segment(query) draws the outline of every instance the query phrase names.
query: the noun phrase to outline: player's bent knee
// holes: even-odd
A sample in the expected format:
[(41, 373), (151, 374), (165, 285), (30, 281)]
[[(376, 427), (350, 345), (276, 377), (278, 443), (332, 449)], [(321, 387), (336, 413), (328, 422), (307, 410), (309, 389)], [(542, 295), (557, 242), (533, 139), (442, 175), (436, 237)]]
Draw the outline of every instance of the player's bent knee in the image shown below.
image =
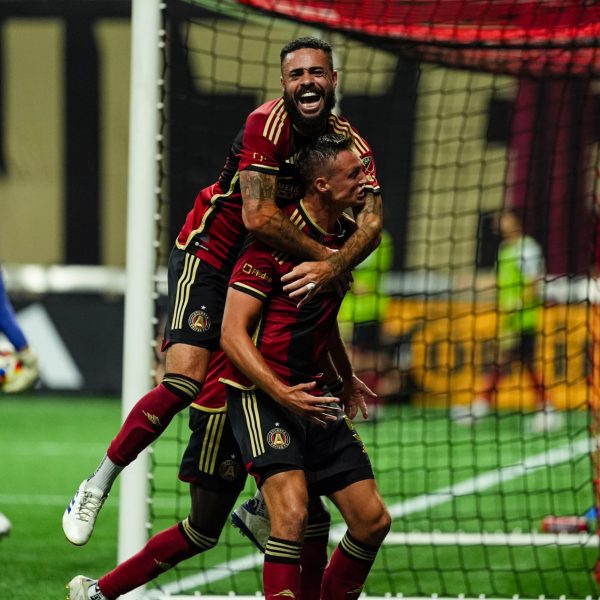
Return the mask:
[(308, 516), (308, 512), (306, 507), (299, 503), (287, 506), (285, 511), (270, 512), (271, 526), (271, 536), (283, 539), (297, 541), (302, 539), (306, 527)]
[(377, 520), (372, 533), (373, 537), (377, 539), (379, 544), (383, 541), (389, 532), (391, 528), (392, 521), (391, 516), (389, 512), (386, 507), (382, 505), (382, 509), (379, 517)]
[(383, 541), (389, 532), (391, 527), (391, 517), (387, 509), (383, 503), (379, 503), (376, 509), (374, 507), (357, 522), (351, 526), (349, 525), (349, 529), (353, 536), (359, 540), (372, 545), (380, 545)]

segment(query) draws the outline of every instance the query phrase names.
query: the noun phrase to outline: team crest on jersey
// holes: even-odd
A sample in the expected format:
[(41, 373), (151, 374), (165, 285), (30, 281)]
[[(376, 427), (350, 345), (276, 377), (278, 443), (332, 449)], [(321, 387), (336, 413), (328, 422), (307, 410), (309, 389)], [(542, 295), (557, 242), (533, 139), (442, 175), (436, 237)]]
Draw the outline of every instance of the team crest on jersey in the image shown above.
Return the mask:
[(211, 321), (209, 315), (203, 310), (198, 310), (193, 312), (190, 316), (188, 320), (188, 324), (191, 329), (196, 332), (205, 332), (209, 330), (211, 326)]
[(230, 482), (235, 480), (238, 478), (240, 471), (238, 463), (235, 460), (227, 459), (220, 464), (218, 470), (219, 476), (223, 479)]
[(267, 443), (273, 448), (279, 450), (285, 449), (289, 446), (290, 442), (290, 436), (288, 432), (282, 428), (276, 427), (269, 431), (267, 435)]
[(365, 156), (361, 158), (361, 159), (364, 169), (366, 173), (372, 173), (373, 169), (373, 161), (371, 156)]

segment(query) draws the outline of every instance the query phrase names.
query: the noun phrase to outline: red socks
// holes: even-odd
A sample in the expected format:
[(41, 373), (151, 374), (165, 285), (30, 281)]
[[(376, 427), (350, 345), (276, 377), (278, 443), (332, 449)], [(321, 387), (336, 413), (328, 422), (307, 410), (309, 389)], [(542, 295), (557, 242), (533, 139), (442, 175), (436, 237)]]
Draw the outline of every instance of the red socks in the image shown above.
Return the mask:
[(334, 552), (324, 574), (321, 592), (321, 600), (355, 600), (359, 598), (365, 582), (380, 546), (371, 546), (358, 541), (347, 532)]
[(189, 378), (180, 375), (166, 374), (161, 383), (139, 400), (129, 413), (118, 434), (112, 441), (107, 451), (107, 455), (112, 462), (122, 467), (126, 466), (132, 462), (142, 450), (146, 448), (161, 435), (176, 414), (186, 407), (194, 400), (201, 390), (201, 384)]
[(217, 543), (217, 539), (208, 537), (193, 529), (188, 519), (181, 523), (158, 533), (150, 539), (143, 549), (100, 579), (98, 584), (102, 592), (108, 600), (112, 600), (148, 582), (180, 562), (212, 547)]
[[(313, 521), (309, 503), (309, 516), (300, 560), (301, 570), (301, 600), (319, 600), (323, 576), (328, 560), (328, 542), (330, 523), (330, 514), (323, 508)], [(321, 500), (317, 498), (317, 502), (321, 505)]]
[(300, 571), (300, 559), (302, 548), (302, 544), (295, 542), (272, 537), (269, 537), (265, 550), (263, 573), (263, 586), (266, 600), (280, 600), (284, 598), (288, 600), (300, 599)]

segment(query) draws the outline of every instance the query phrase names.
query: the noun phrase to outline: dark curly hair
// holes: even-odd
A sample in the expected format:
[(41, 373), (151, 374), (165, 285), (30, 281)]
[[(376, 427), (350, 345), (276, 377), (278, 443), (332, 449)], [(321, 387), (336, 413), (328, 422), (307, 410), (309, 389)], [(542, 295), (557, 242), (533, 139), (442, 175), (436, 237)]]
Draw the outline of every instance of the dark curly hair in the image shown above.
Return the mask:
[(313, 37), (302, 37), (291, 41), (284, 45), (280, 53), (280, 64), (282, 64), (286, 55), (291, 52), (301, 49), (306, 48), (320, 50), (326, 54), (331, 70), (333, 70), (332, 48), (329, 43), (319, 38)]

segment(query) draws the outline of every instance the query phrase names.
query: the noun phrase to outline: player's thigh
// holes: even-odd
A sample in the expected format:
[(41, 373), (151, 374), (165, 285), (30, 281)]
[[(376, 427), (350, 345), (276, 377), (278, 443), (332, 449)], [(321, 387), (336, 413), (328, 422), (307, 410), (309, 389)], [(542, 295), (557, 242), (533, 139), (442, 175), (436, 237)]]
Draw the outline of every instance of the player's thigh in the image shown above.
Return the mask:
[(175, 343), (167, 347), (165, 367), (167, 373), (182, 375), (193, 379), (202, 382), (206, 377), (212, 353), (212, 351), (202, 347), (181, 343)]
[(262, 486), (265, 479), (276, 473), (291, 470), (303, 470), (306, 445), (306, 427), (308, 423), (284, 408), (260, 390), (238, 388), (232, 385), (226, 385), (228, 411), (233, 432), (239, 445), (243, 461), (248, 472), (255, 477), (258, 487)]
[(168, 308), (164, 331), (163, 350), (175, 344), (200, 347), (210, 351), (216, 350), (219, 345), (222, 318), (229, 277), (229, 272), (218, 270), (190, 253), (174, 248), (169, 258), (168, 271)]
[(308, 493), (306, 479), (303, 471), (296, 469), (279, 472), (266, 478), (261, 488), (262, 493), (268, 508), (271, 522), (271, 535), (279, 538), (298, 541), (303, 539), (308, 513)]
[(204, 531), (220, 532), (239, 494), (245, 486), (246, 474), (239, 450), (231, 429), (226, 410), (205, 410), (190, 408), (190, 438), (182, 458), (178, 478), (191, 484), (192, 514), (192, 521), (196, 527)]
[(218, 538), (227, 522), (241, 491), (232, 488), (228, 491), (212, 491), (196, 484), (191, 484), (190, 489), (191, 505), (190, 518), (195, 528), (207, 534), (211, 534)]

